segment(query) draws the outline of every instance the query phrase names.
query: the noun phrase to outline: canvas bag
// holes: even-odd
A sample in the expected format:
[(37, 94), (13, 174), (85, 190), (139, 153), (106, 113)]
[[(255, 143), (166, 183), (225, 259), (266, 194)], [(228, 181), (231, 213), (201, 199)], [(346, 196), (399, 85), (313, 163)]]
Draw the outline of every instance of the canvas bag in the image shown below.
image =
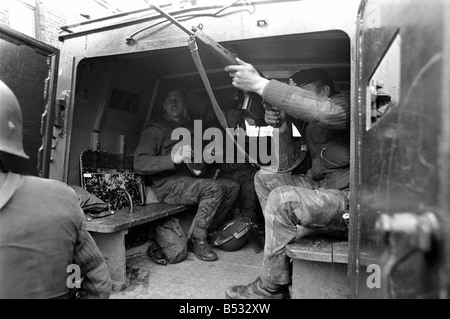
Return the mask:
[(156, 240), (168, 262), (174, 264), (182, 261), (187, 258), (187, 244), (188, 240), (177, 218), (171, 217), (158, 224), (156, 228)]

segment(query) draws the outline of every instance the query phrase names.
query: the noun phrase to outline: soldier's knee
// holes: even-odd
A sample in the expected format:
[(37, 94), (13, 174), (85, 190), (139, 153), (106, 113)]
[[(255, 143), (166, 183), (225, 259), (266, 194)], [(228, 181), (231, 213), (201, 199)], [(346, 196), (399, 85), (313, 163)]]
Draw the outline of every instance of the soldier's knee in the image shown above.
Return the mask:
[(232, 181), (232, 183), (230, 185), (231, 190), (230, 193), (237, 196), (237, 194), (238, 194), (240, 190), (240, 186), (238, 182), (234, 181)]
[(255, 172), (254, 180), (254, 184), (260, 186), (265, 187), (265, 185), (266, 185), (275, 179), (279, 178), (277, 174), (271, 171), (260, 169), (256, 174)]
[(254, 178), (254, 184), (257, 185), (261, 185), (263, 182), (262, 170), (259, 170), (259, 171), (255, 173)]
[(264, 211), (264, 215), (269, 214), (273, 214), (287, 203), (292, 200), (288, 193), (292, 191), (292, 187), (288, 186), (283, 186), (277, 188), (270, 192), (270, 193), (267, 199), (266, 209)]
[(225, 194), (225, 190), (223, 186), (218, 183), (211, 183), (207, 188), (207, 192), (206, 192), (209, 196), (210, 197), (216, 198), (220, 200), (222, 200)]
[(275, 190), (271, 191), (268, 197), (267, 202), (271, 204), (273, 204), (273, 206), (280, 205), (282, 201), (282, 194), (278, 187)]
[(271, 191), (267, 199), (266, 206), (264, 210), (263, 209), (263, 214), (265, 218), (270, 218), (270, 216), (274, 215), (277, 209), (280, 205), (281, 195), (277, 189), (276, 189), (272, 191)]
[(239, 190), (240, 186), (238, 182), (233, 180), (230, 180), (229, 183), (230, 186), (229, 187), (234, 190), (237, 190), (235, 189)]
[(238, 195), (240, 190), (240, 186), (238, 182), (230, 180), (225, 183), (222, 183), (221, 185), (224, 195), (224, 200), (226, 199), (237, 198)]
[(256, 191), (257, 189), (257, 193), (265, 193), (264, 189), (266, 188), (266, 176), (263, 172), (262, 169), (255, 174), (253, 181), (253, 185), (255, 189)]

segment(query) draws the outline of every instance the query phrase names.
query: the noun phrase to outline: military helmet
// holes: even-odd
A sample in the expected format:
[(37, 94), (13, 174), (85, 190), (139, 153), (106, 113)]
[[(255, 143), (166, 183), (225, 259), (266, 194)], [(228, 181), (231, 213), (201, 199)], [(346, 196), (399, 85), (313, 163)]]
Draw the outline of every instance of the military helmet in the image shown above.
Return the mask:
[(227, 251), (234, 251), (239, 249), (244, 246), (247, 241), (247, 236), (244, 236), (252, 229), (252, 223), (250, 218), (244, 217), (240, 217), (226, 223), (218, 230), (217, 234), (213, 240), (213, 246), (220, 248)]
[(25, 153), (23, 147), (22, 116), (19, 103), (16, 97), (9, 87), (5, 83), (0, 80), (0, 151), (28, 159), (29, 158)]

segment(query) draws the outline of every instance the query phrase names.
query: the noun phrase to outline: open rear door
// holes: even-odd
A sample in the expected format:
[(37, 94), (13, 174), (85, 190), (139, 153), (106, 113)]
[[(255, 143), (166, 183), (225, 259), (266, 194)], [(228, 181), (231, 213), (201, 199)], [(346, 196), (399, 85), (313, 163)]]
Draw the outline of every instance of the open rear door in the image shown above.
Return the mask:
[(356, 126), (356, 155), (353, 204), (355, 215), (351, 223), (351, 252), (349, 268), (351, 298), (445, 298), (448, 292), (450, 228), (450, 174), (450, 60), (449, 29), (450, 22), (449, 3), (445, 1), (403, 1), (369, 0), (362, 3), (358, 19), (359, 24), (357, 68), (358, 82), (356, 94), (358, 103), (354, 119)]
[(49, 172), (50, 156), (52, 141), (52, 131), (53, 125), (56, 81), (59, 57), (59, 50), (31, 38), (6, 27), (0, 27), (0, 79), (13, 91), (20, 103), (23, 115), (24, 143), (25, 152), (31, 159), (25, 160), (14, 158), (14, 161), (8, 160), (8, 166), (11, 170), (30, 175), (48, 177)]

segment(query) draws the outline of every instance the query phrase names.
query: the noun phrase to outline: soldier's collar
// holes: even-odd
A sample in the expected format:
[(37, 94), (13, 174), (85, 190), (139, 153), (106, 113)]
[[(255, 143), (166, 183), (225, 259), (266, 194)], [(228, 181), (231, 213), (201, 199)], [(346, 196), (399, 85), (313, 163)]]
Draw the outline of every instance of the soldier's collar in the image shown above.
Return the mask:
[(181, 126), (182, 125), (184, 124), (189, 121), (185, 118), (184, 118), (179, 122), (175, 121), (172, 119), (166, 114), (163, 115), (164, 119), (168, 122), (172, 122), (177, 124)]

